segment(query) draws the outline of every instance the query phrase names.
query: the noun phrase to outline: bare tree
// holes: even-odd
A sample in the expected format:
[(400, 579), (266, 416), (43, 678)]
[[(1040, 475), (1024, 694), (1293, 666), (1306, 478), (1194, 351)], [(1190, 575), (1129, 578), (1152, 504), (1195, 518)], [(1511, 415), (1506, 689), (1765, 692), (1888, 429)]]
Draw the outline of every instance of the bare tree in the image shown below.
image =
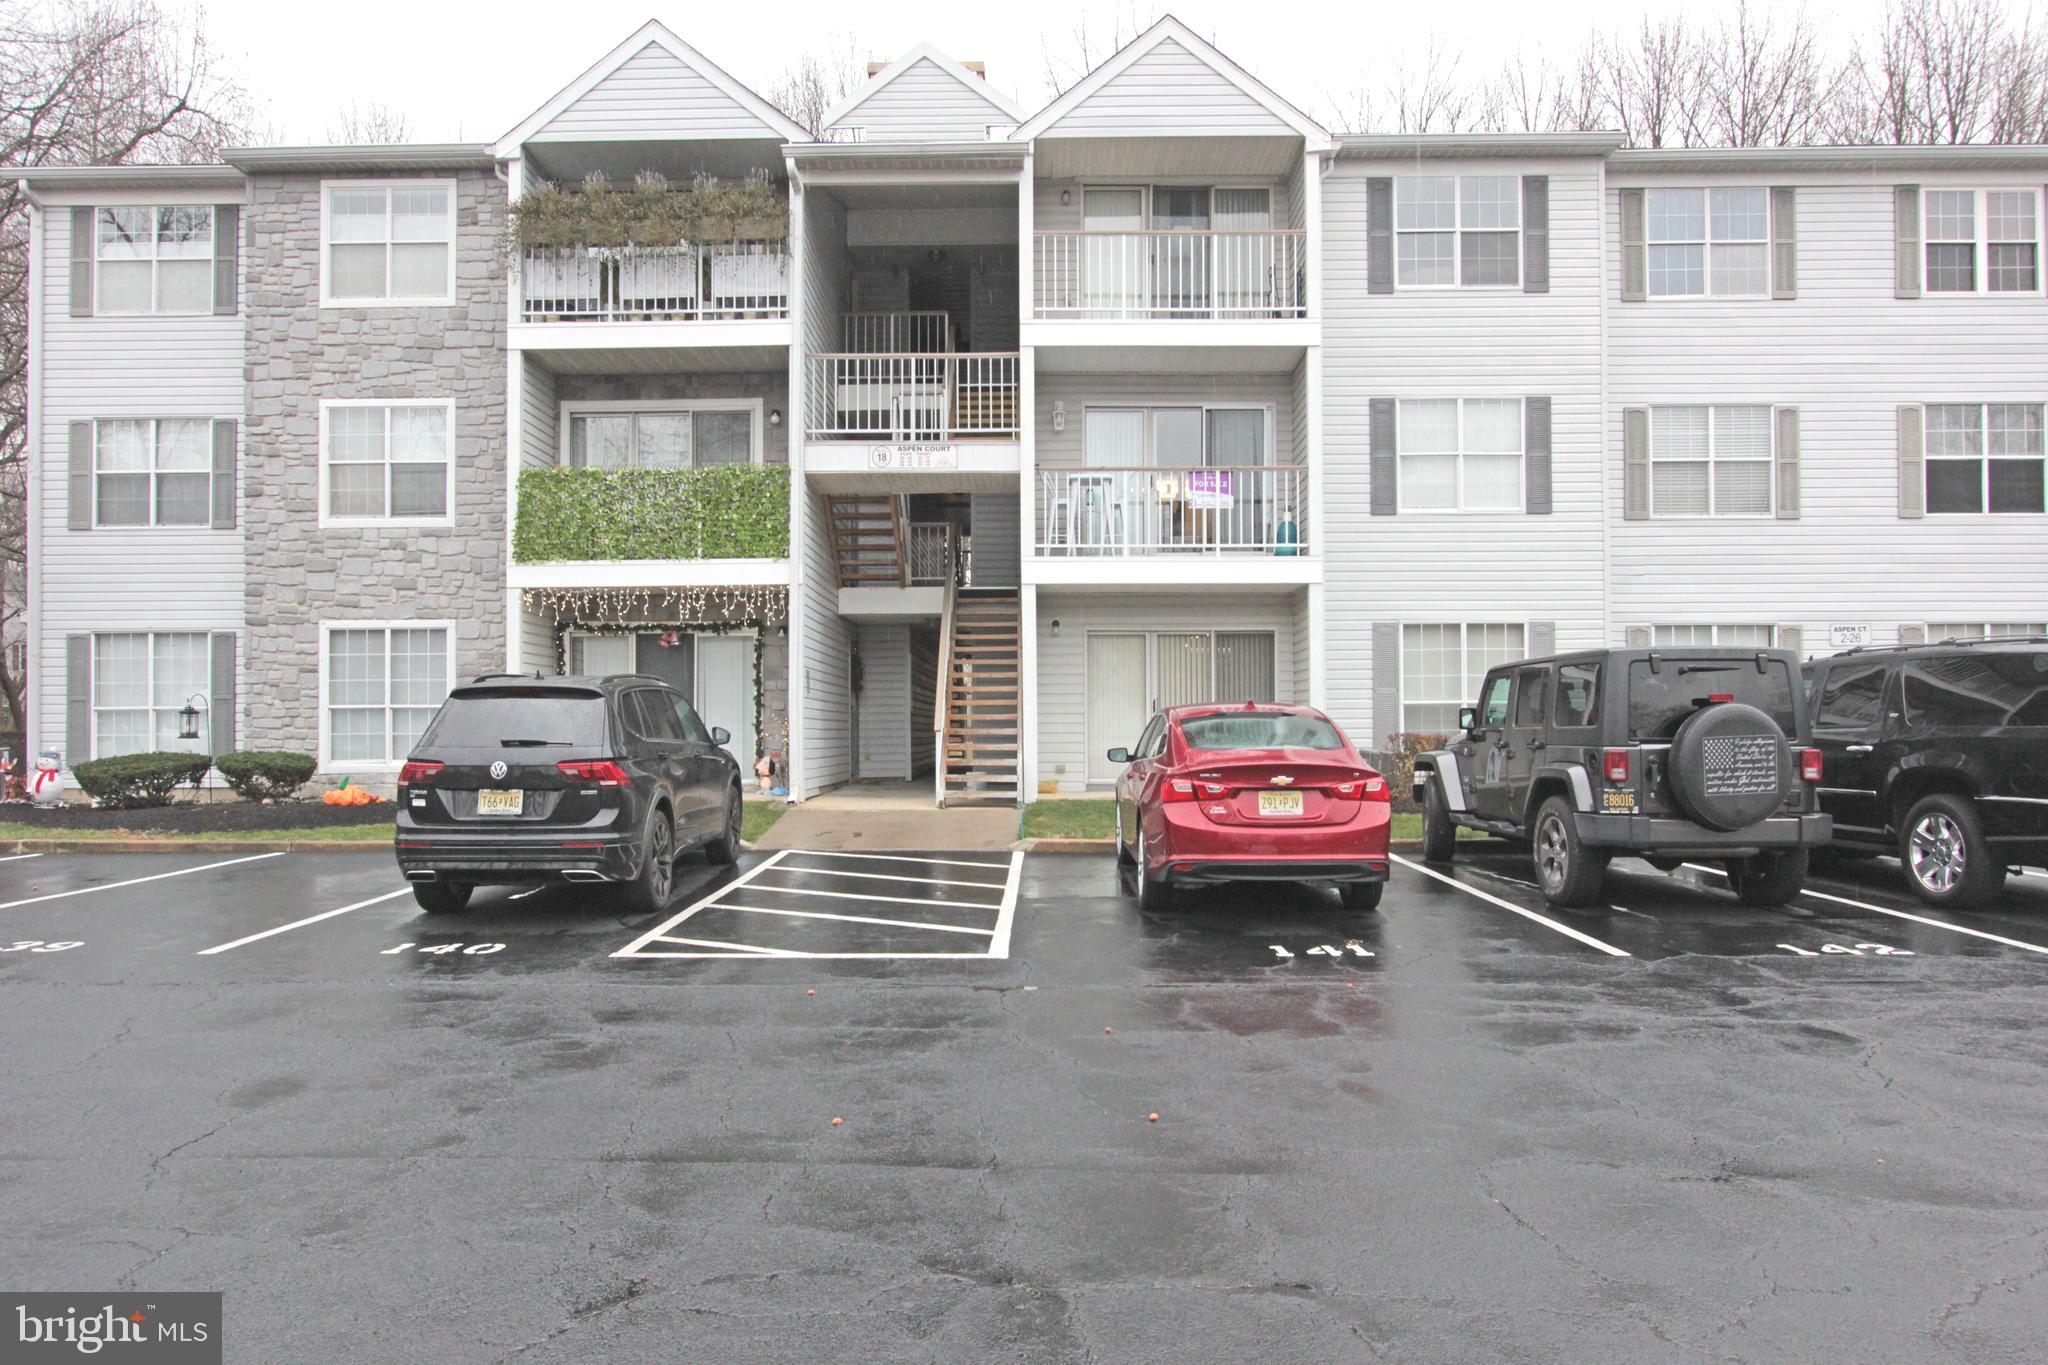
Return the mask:
[[(15, 172), (49, 166), (210, 160), (247, 119), (246, 97), (223, 73), (198, 27), (177, 23), (148, 0), (75, 0), (54, 10), (18, 0), (0, 0), (0, 169)], [(30, 435), (26, 423), (28, 203), (13, 175), (0, 175), (0, 556), (6, 591), (0, 591), (0, 642), (10, 638), (24, 605), (20, 587), (27, 581), (26, 472)], [(0, 648), (0, 698), (14, 730), (25, 725), (26, 676), (16, 670), (6, 650)]]
[(1966, 143), (2026, 129), (2027, 75), (2013, 64), (2035, 61), (2036, 45), (2025, 28), (2012, 33), (1995, 0), (1902, 0), (1888, 8), (1876, 35), (1856, 48), (1845, 72), (1843, 93), (1832, 132), (1841, 141), (1903, 145)]
[(1088, 11), (1081, 13), (1066, 41), (1056, 50), (1050, 39), (1041, 39), (1042, 73), (1047, 99), (1055, 98), (1080, 81), (1087, 74), (1157, 22), (1163, 11), (1154, 6), (1139, 7), (1135, 0), (1112, 0), (1107, 18), (1091, 21)]
[(766, 98), (815, 137), (822, 131), (826, 114), (865, 82), (868, 72), (852, 32), (827, 36), (825, 47), (804, 52), (768, 86)]
[(1526, 53), (1510, 58), (1477, 93), (1474, 126), (1483, 132), (1581, 132), (1601, 128), (1599, 88), (1584, 54), (1569, 67), (1557, 68), (1537, 53), (1533, 63)]
[(1458, 78), (1458, 58), (1449, 54), (1434, 35), (1416, 60), (1394, 56), (1388, 80), (1378, 86), (1360, 86), (1337, 97), (1325, 96), (1325, 115), (1336, 131), (1347, 134), (1386, 131), (1405, 133), (1437, 133), (1467, 131), (1478, 122), (1482, 101)]
[(1995, 67), (1996, 77), (1987, 141), (2005, 144), (2048, 142), (2048, 41), (2028, 22), (2005, 38)]
[(1803, 10), (1793, 10), (1788, 17), (1753, 10), (1746, 0), (1741, 0), (1732, 19), (1723, 22), (1700, 47), (1699, 86), (1691, 111), (1693, 139), (1705, 144), (1744, 147), (1799, 145), (1816, 141), (1825, 131), (1841, 74), (1830, 70), (1820, 50), (1819, 35)]
[(329, 142), (346, 145), (384, 145), (404, 143), (410, 140), (411, 132), (409, 120), (405, 114), (386, 105), (375, 102), (360, 106), (351, 102), (337, 112), (337, 122), (329, 128), (327, 135)]
[(1701, 142), (1699, 109), (1703, 63), (1700, 41), (1682, 18), (1674, 17), (1655, 24), (1645, 17), (1635, 35), (1616, 34), (1594, 40), (1587, 57), (1588, 72), (1598, 96), (1602, 118), (1634, 147), (1690, 146)]

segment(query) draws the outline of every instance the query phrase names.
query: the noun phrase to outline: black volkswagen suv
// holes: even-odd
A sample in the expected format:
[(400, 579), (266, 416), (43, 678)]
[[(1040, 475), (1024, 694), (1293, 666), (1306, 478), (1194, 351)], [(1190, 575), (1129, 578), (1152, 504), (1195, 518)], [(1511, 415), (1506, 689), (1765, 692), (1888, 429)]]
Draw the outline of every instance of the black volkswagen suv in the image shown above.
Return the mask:
[(1847, 651), (1806, 666), (1814, 717), (1814, 740), (1826, 756), (1821, 806), (1833, 816), (1836, 844), (1845, 851), (1896, 853), (1916, 894), (1929, 904), (1960, 907), (1983, 904), (1996, 896), (2010, 866), (2048, 866), (2048, 637), (2008, 637)]
[(652, 912), (667, 903), (677, 853), (701, 847), (713, 863), (732, 864), (740, 851), (742, 791), (738, 764), (721, 746), (730, 739), (723, 729), (707, 730), (687, 699), (657, 678), (636, 675), (543, 678), (537, 675), (489, 675), (453, 689), (403, 766), (397, 790), (396, 856), (420, 906), (428, 912), (459, 912), (477, 885), (566, 881), (616, 883), (633, 912)]

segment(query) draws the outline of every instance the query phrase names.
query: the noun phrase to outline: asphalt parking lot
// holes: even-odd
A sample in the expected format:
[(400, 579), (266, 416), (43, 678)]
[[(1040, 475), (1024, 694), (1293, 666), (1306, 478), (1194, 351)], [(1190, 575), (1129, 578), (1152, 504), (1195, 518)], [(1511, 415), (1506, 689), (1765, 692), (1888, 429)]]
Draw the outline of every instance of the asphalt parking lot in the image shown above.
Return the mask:
[(1273, 888), (1207, 891), (1158, 916), (1119, 896), (1109, 857), (785, 853), (684, 870), (667, 912), (623, 920), (589, 887), (482, 892), (465, 915), (424, 917), (383, 854), (51, 855), (0, 861), (0, 1033), (8, 1042), (0, 1134), (0, 1279), (19, 1289), (223, 1290), (229, 1360), (783, 1359), (2034, 1360), (2048, 1315), (2047, 879), (2015, 877), (1997, 910), (1963, 917), (1923, 910), (1882, 862), (1843, 869), (1784, 912), (1741, 908), (1715, 872), (1620, 865), (1597, 912), (1546, 911), (1520, 858), (1477, 853), (1444, 875), (1403, 862), (1377, 915), (1346, 915), (1332, 895)]

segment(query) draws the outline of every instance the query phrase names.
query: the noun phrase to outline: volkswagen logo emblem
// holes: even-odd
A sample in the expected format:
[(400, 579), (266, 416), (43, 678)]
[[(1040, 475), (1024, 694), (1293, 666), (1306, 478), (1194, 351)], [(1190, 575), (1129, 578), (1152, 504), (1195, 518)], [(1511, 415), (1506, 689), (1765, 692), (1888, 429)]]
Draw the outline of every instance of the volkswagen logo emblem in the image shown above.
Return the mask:
[(492, 763), (489, 770), (492, 779), (502, 779), (506, 776), (508, 771), (507, 765), (504, 761), (500, 760)]

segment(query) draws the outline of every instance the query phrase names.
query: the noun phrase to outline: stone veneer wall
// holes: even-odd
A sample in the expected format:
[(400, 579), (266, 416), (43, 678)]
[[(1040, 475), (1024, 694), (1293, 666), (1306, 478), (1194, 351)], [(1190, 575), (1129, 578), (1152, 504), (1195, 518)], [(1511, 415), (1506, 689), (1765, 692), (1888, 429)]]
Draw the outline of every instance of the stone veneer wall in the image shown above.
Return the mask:
[[(244, 747), (315, 751), (318, 729), (320, 623), (356, 620), (451, 622), (458, 679), (502, 668), (506, 650), (506, 273), (499, 242), (507, 204), (504, 186), (490, 171), (457, 172), (456, 302), (442, 307), (319, 307), (321, 178), (313, 175), (252, 176), (248, 209), (246, 399), (242, 474), (248, 632), (244, 646)], [(453, 522), (451, 527), (321, 529), (318, 524), (320, 400), (374, 398), (455, 400)]]

